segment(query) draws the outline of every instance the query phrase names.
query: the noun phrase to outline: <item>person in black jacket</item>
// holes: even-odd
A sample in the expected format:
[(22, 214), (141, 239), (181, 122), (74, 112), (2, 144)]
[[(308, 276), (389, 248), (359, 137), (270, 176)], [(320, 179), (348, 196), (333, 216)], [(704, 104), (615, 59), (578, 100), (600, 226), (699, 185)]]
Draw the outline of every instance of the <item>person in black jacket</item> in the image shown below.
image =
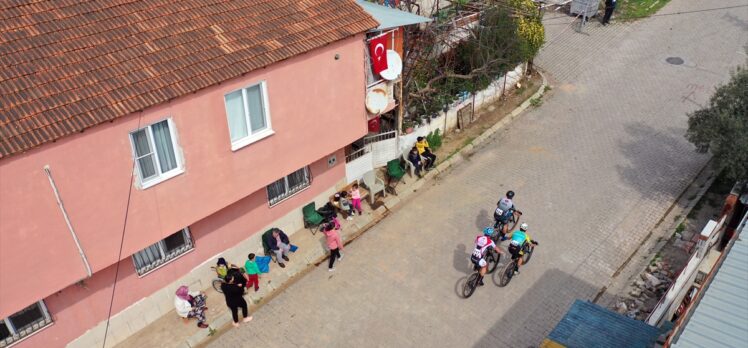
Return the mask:
[(407, 158), (409, 162), (411, 162), (415, 168), (415, 174), (419, 177), (421, 177), (421, 172), (423, 168), (423, 162), (420, 155), (419, 156), (418, 151), (416, 147), (414, 146), (409, 153)]
[(250, 322), (254, 318), (248, 315), (248, 307), (247, 303), (243, 297), (244, 289), (244, 283), (243, 278), (237, 279), (238, 277), (234, 275), (227, 275), (227, 282), (221, 283), (221, 289), (224, 295), (227, 305), (232, 313), (233, 321), (232, 325), (235, 327), (239, 327), (238, 308), (242, 308), (243, 322)]
[(605, 3), (605, 13), (602, 22), (603, 26), (609, 24), (610, 19), (615, 9), (616, 5), (616, 0), (606, 0)]
[(281, 229), (275, 228), (271, 234), (267, 236), (265, 242), (271, 251), (273, 251), (276, 255), (278, 263), (281, 268), (285, 268), (285, 264), (280, 260), (290, 261), (287, 255), (290, 251), (290, 242), (288, 237)]

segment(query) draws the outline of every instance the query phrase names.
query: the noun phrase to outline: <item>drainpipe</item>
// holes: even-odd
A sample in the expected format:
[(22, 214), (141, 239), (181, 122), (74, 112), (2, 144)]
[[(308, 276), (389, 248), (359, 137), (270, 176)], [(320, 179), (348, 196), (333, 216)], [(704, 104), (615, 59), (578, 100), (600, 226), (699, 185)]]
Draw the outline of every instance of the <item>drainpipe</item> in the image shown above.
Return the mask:
[(85, 267), (87, 276), (88, 278), (92, 277), (92, 270), (83, 250), (79, 240), (74, 230), (70, 220), (60, 196), (59, 192), (52, 176), (49, 165), (45, 165), (43, 169), (49, 181), (52, 188), (58, 205), (61, 211), (66, 223), (68, 228), (77, 247), (80, 256)]

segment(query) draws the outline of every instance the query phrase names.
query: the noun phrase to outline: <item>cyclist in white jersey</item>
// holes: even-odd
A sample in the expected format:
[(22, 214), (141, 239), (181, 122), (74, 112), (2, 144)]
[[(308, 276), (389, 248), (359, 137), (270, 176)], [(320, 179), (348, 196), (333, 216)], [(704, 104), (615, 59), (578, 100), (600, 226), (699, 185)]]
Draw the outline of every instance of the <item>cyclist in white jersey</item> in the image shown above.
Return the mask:
[(503, 253), (501, 251), (490, 237), (494, 232), (493, 228), (488, 227), (484, 229), (483, 234), (478, 236), (475, 242), (475, 247), (471, 256), (471, 260), (476, 266), (480, 267), (479, 274), (480, 274), (479, 285), (484, 285), (483, 278), (487, 270), (488, 262), (484, 259), (489, 248), (493, 248), (497, 253)]

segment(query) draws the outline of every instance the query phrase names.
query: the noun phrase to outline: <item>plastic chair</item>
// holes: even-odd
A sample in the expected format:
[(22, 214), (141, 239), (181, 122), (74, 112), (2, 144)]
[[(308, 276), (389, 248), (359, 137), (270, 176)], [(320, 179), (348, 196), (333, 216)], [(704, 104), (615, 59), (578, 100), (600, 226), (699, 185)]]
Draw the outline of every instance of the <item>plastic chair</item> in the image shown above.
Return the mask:
[(383, 193), (383, 197), (386, 197), (386, 193), (385, 188), (384, 181), (376, 177), (375, 171), (370, 171), (365, 173), (363, 177), (363, 182), (365, 186), (369, 189), (369, 195), (370, 203), (373, 207), (375, 201), (375, 197), (376, 193), (381, 192)]
[(408, 160), (407, 155), (408, 157), (407, 153), (403, 153), (402, 156), (402, 161), (404, 162), (407, 169), (410, 177), (414, 177), (416, 168), (414, 164)]

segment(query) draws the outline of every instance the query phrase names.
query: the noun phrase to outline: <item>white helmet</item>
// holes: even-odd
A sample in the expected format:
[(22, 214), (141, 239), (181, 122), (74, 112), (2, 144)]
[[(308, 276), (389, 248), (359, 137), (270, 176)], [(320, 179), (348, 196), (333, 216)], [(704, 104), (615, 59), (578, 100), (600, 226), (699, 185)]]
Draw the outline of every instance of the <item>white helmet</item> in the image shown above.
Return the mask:
[(522, 223), (520, 226), (520, 230), (523, 231), (527, 231), (528, 227), (529, 227), (527, 223)]

